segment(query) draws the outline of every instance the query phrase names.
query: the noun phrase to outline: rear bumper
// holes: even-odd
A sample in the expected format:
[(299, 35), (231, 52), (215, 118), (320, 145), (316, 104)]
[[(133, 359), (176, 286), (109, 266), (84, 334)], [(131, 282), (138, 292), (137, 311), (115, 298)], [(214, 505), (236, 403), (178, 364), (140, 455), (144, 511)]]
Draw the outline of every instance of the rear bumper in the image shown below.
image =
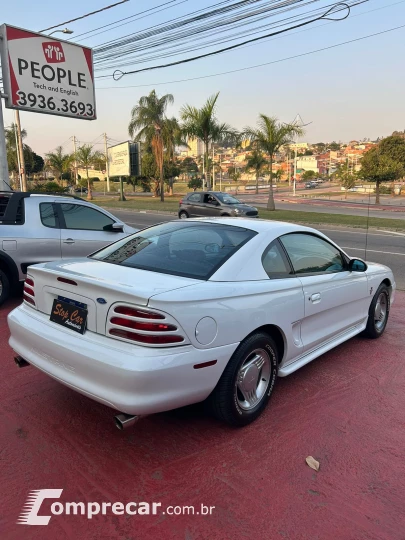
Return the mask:
[[(65, 385), (85, 395), (110, 407), (129, 414), (140, 415), (150, 414), (172, 409), (204, 400), (215, 387), (228, 361), (237, 347), (239, 343), (211, 349), (197, 349), (191, 345), (164, 349), (155, 349), (129, 344), (87, 331), (84, 335), (65, 329), (49, 321), (48, 316), (22, 304), (8, 315), (8, 322), (11, 334), (9, 344), (17, 354), (42, 371)], [(216, 360), (216, 365), (196, 370), (193, 365)]]

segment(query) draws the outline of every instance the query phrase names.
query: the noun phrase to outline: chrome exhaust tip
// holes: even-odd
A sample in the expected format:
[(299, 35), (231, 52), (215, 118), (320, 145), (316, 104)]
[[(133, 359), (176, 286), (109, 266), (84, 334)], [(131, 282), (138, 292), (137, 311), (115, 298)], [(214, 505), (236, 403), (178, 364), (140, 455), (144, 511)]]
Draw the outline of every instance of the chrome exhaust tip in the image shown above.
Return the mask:
[(126, 413), (122, 413), (114, 417), (114, 421), (116, 426), (119, 430), (123, 430), (128, 428), (132, 426), (138, 421), (140, 417), (139, 416), (124, 414)]
[(20, 368), (26, 367), (30, 365), (28, 362), (21, 357), (19, 356), (15, 357), (14, 356), (14, 360), (17, 366)]

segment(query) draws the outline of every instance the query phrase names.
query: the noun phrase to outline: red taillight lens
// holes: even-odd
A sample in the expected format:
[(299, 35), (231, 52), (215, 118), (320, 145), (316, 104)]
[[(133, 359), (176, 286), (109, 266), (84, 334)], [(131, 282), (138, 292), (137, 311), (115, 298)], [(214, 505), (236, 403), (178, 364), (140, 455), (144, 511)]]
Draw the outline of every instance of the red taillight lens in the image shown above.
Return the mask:
[(35, 306), (35, 301), (29, 296), (24, 293), (23, 295), (23, 299), (28, 303)]
[(125, 315), (131, 317), (141, 318), (153, 320), (162, 320), (166, 318), (164, 316), (157, 313), (146, 311), (136, 309), (124, 306), (119, 306), (114, 309), (114, 313)]
[(149, 335), (141, 334), (121, 329), (113, 328), (109, 330), (110, 335), (111, 335), (134, 341), (141, 343), (150, 344), (154, 344), (158, 345), (165, 344), (180, 343), (184, 341), (184, 339), (182, 336), (174, 335)]
[(183, 204), (183, 200), (180, 200), (179, 202), (179, 206), (181, 206)]
[(113, 324), (126, 327), (131, 329), (147, 331), (154, 332), (159, 332), (176, 331), (177, 327), (173, 325), (168, 324), (156, 323), (150, 323), (140, 322), (119, 317), (113, 317), (110, 322)]
[(24, 301), (31, 305), (36, 306), (35, 301), (33, 297), (35, 297), (34, 285), (34, 281), (31, 277), (27, 277), (24, 284), (23, 293), (23, 297)]
[(58, 276), (57, 281), (68, 284), (72, 285), (77, 286), (77, 283), (73, 280), (67, 278), (59, 277)]
[(25, 284), (24, 289), (24, 293), (26, 293), (32, 296), (35, 296), (35, 294), (34, 290), (29, 287), (28, 288)]

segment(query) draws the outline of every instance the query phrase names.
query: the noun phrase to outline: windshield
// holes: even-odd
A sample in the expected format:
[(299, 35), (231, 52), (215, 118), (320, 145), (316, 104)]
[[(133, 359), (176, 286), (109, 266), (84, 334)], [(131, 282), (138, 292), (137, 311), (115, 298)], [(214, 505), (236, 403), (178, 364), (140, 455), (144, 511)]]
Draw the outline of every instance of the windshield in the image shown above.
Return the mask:
[(238, 199), (230, 195), (224, 194), (216, 194), (216, 196), (222, 203), (227, 204), (243, 204)]
[(214, 223), (202, 223), (181, 221), (161, 224), (141, 231), (111, 245), (90, 256), (91, 258), (123, 266), (192, 278), (206, 280), (222, 266), (226, 260), (230, 257), (247, 242), (258, 233), (245, 228)]

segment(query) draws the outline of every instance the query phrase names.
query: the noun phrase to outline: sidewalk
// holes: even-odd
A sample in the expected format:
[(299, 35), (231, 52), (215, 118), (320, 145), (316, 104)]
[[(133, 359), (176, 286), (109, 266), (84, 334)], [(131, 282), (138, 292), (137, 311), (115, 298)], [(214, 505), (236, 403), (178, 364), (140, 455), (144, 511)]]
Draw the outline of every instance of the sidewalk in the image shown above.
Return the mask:
[[(147, 417), (130, 430), (119, 432), (113, 424), (113, 411), (74, 392), (31, 367), (18, 370), (8, 344), (7, 313), (17, 302), (9, 303), (0, 310), (0, 347), (2, 352), (1, 403), (2, 466), (0, 470), (2, 516), (0, 522), (2, 537), (8, 540), (30, 539), (89, 540), (96, 538), (218, 540), (253, 538), (257, 540), (403, 540), (405, 528), (404, 496), (405, 490), (405, 466), (403, 452), (405, 445), (405, 332), (405, 293), (397, 293), (385, 336), (378, 340), (353, 338), (285, 379), (279, 379), (268, 409), (257, 422), (241, 430), (232, 429), (208, 417), (198, 406)], [(30, 491), (45, 488), (64, 489), (60, 501), (110, 502), (155, 501), (167, 505), (216, 506), (213, 515), (95, 516), (90, 520), (81, 515), (53, 516), (48, 526), (24, 526), (15, 524)], [(320, 462), (320, 472), (310, 469), (304, 461), (310, 455)], [(53, 500), (41, 506), (41, 515), (47, 515)]]

